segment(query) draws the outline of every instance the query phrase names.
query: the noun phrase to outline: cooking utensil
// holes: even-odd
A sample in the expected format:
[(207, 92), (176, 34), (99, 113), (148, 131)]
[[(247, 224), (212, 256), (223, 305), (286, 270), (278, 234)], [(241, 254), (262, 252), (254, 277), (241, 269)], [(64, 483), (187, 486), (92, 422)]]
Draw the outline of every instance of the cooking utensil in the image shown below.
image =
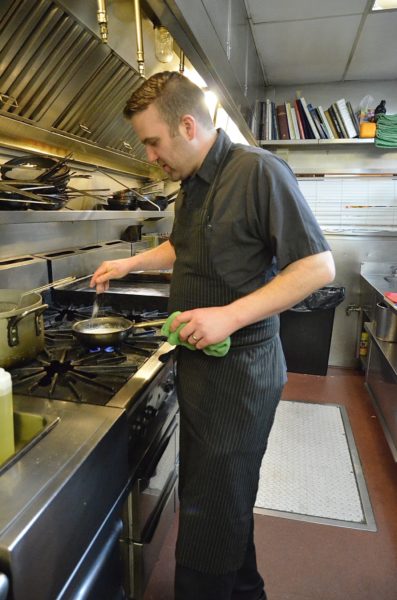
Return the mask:
[(376, 308), (376, 313), (375, 317), (376, 325), (376, 337), (382, 341), (391, 342), (397, 342), (397, 315), (384, 301), (377, 303)]
[(65, 165), (66, 161), (70, 159), (72, 157), (72, 153), (67, 154), (64, 158), (57, 160), (55, 164), (49, 167), (43, 172), (37, 178), (38, 181), (42, 181), (46, 180), (56, 173), (59, 169)]
[[(65, 164), (58, 165), (62, 161), (47, 157), (31, 155), (28, 155), (16, 158), (7, 161), (0, 168), (1, 175), (3, 180), (16, 179), (30, 182), (39, 178), (44, 179), (47, 181), (69, 173), (69, 169)], [(51, 170), (53, 174), (45, 175), (45, 172)]]
[(84, 345), (91, 348), (97, 347), (118, 346), (130, 335), (137, 329), (160, 326), (166, 322), (166, 319), (162, 319), (137, 323), (123, 317), (117, 317), (111, 316), (109, 317), (100, 317), (79, 321), (72, 325), (72, 331), (74, 336)]
[(37, 288), (27, 291), (26, 291), (21, 294), (20, 301), (25, 295), (33, 293), (39, 293), (43, 291), (45, 291), (53, 287), (54, 287), (67, 284), (72, 282), (76, 280), (76, 276), (71, 276), (55, 281), (54, 282), (46, 284)]
[[(42, 197), (35, 194), (16, 187), (12, 185), (2, 182), (0, 182), (0, 190), (7, 192), (10, 192), (17, 195), (17, 199), (20, 196), (26, 197), (37, 202), (44, 204), (50, 204), (49, 202), (45, 201)], [(11, 195), (10, 199), (13, 199)]]
[(19, 298), (17, 295), (17, 290), (14, 290), (12, 295), (13, 301), (4, 298), (9, 290), (5, 289), (0, 290), (0, 294), (2, 299), (0, 302), (0, 317), (6, 316), (2, 313), (7, 313), (7, 316), (13, 316), (11, 313), (24, 306), (23, 300), (25, 296), (33, 294), (38, 294), (41, 292), (56, 286), (66, 284), (76, 280), (76, 277), (70, 276), (45, 285), (39, 287), (31, 290), (23, 291), (19, 291)]
[(22, 291), (13, 289), (1, 290), (2, 305), (0, 315), (0, 367), (7, 368), (33, 358), (44, 348), (44, 328), (42, 315), (49, 305), (43, 303), (41, 295), (37, 293), (31, 292), (23, 296), (19, 305)]

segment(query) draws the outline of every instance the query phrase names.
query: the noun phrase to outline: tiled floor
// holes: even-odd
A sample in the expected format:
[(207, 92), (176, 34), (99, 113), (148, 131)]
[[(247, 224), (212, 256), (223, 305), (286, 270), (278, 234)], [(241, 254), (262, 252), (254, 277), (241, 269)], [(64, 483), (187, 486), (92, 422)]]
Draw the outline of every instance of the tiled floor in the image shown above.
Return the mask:
[[(266, 580), (266, 589), (269, 600), (397, 600), (397, 470), (364, 386), (364, 379), (361, 373), (340, 369), (330, 369), (326, 377), (307, 375), (291, 374), (283, 395), (283, 399), (343, 404), (347, 410), (364, 473), (377, 527), (377, 533), (260, 515), (255, 515), (255, 537), (259, 569)], [(176, 521), (168, 535), (158, 562), (145, 595), (145, 600), (173, 600), (174, 549), (177, 527)]]

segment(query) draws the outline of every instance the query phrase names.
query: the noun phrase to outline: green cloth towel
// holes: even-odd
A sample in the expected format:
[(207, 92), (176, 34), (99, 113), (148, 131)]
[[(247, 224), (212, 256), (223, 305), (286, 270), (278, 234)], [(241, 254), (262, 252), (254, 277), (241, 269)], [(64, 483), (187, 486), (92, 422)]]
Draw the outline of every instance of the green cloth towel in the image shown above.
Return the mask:
[[(167, 341), (172, 345), (181, 345), (191, 350), (198, 350), (195, 346), (187, 342), (181, 341), (179, 337), (179, 333), (186, 323), (182, 323), (174, 332), (170, 332), (170, 327), (175, 317), (182, 313), (180, 311), (175, 311), (168, 317), (161, 330), (162, 334), (167, 337)], [(230, 337), (227, 337), (224, 341), (209, 345), (202, 349), (205, 354), (216, 357), (222, 357), (226, 355), (230, 348), (231, 342)]]
[(379, 147), (397, 147), (397, 115), (381, 115), (378, 119), (376, 123), (376, 132), (375, 145)]

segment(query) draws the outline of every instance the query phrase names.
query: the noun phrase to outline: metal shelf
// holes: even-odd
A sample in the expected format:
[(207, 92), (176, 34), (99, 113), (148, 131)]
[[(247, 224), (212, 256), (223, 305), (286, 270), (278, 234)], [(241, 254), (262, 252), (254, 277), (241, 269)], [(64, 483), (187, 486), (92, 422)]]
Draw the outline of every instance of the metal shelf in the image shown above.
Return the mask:
[(345, 138), (341, 139), (308, 139), (292, 140), (288, 139), (284, 140), (259, 140), (258, 143), (262, 146), (296, 146), (319, 145), (353, 145), (370, 144), (374, 145), (374, 138), (354, 138), (350, 139)]
[(13, 224), (36, 223), (85, 221), (120, 220), (127, 220), (131, 223), (139, 223), (149, 219), (160, 219), (174, 216), (173, 211), (127, 211), (123, 210), (119, 211), (71, 210), (45, 211), (46, 210), (34, 211), (28, 210), (26, 211), (0, 211), (0, 224)]
[(371, 341), (375, 344), (380, 351), (383, 357), (393, 371), (394, 374), (397, 378), (397, 344), (393, 342), (389, 342), (383, 341), (377, 338), (375, 331), (376, 327), (374, 322), (368, 322), (364, 324), (365, 330), (369, 333)]

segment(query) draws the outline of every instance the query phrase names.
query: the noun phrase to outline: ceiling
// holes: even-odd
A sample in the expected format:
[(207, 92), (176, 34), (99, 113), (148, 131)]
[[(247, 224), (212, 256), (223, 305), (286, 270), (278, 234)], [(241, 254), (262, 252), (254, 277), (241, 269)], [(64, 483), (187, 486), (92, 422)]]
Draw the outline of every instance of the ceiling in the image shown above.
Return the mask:
[(262, 65), (266, 84), (270, 86), (275, 85), (304, 84), (356, 80), (397, 80), (397, 10), (370, 12), (374, 0), (245, 0), (246, 7), (253, 35)]

